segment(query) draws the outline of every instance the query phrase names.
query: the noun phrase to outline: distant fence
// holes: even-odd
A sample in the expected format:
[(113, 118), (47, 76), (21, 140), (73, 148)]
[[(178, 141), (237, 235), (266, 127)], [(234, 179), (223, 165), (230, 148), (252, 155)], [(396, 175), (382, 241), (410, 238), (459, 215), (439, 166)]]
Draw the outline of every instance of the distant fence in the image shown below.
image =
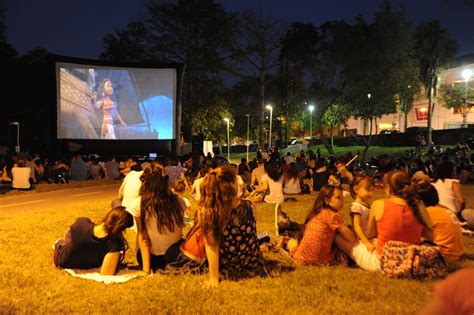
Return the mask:
[[(440, 130), (432, 130), (432, 136), (433, 142), (437, 145), (454, 145), (461, 142), (467, 142), (471, 149), (474, 149), (474, 128), (469, 128), (450, 129)], [(407, 132), (409, 133), (401, 133), (378, 135), (373, 135), (371, 143), (372, 146), (403, 147), (401, 146), (416, 146), (418, 133), (412, 132), (414, 133)], [(368, 136), (359, 135), (355, 136), (339, 137), (334, 137), (334, 144), (338, 146), (365, 146)], [(235, 145), (231, 147), (231, 153), (245, 153), (247, 149), (246, 145)], [(322, 139), (312, 139), (309, 145), (319, 145), (323, 144)], [(249, 152), (256, 152), (258, 145), (256, 144), (251, 144), (249, 148)], [(222, 153), (227, 153), (227, 146), (222, 146)], [(213, 147), (216, 154), (219, 149), (218, 147)], [(426, 131), (422, 133), (426, 135)], [(328, 137), (327, 141), (331, 141)]]
[[(466, 142), (474, 150), (474, 128), (460, 128), (458, 129), (432, 130), (432, 136), (433, 142), (437, 145), (453, 145), (462, 142)], [(395, 133), (397, 134), (374, 135), (372, 137), (371, 145), (376, 146), (386, 146), (390, 147), (405, 146), (416, 146), (417, 142), (416, 138), (418, 133)], [(365, 141), (369, 136), (356, 135), (358, 136), (340, 137), (334, 138), (334, 144), (338, 146), (363, 146), (367, 143)], [(321, 139), (316, 139), (311, 141), (312, 146), (313, 145), (323, 144)]]

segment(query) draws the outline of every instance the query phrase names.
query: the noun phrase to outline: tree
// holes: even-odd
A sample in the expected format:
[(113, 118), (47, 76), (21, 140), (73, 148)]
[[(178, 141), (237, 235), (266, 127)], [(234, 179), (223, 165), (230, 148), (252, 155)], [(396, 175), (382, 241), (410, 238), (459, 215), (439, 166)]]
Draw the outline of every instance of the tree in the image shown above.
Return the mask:
[(17, 52), (8, 42), (6, 36), (6, 25), (5, 21), (6, 13), (6, 9), (0, 2), (0, 65), (10, 65), (15, 62), (18, 56)]
[(362, 157), (364, 161), (372, 140), (372, 128), (373, 120), (385, 114), (395, 113), (397, 109), (396, 105), (397, 97), (406, 93), (407, 86), (412, 84), (417, 72), (417, 65), (413, 52), (415, 44), (412, 30), (407, 21), (405, 12), (401, 10), (397, 11), (393, 9), (388, 1), (384, 1), (376, 13), (372, 24), (368, 24), (362, 17), (358, 17), (356, 23), (352, 28), (346, 49), (352, 52), (358, 52), (346, 55), (347, 59), (342, 60), (343, 68), (343, 74), (346, 85), (344, 92), (344, 99), (354, 117), (363, 119), (367, 123), (369, 130), (369, 137), (363, 139), (367, 142)]
[(24, 65), (31, 65), (46, 64), (53, 55), (50, 51), (45, 48), (40, 46), (37, 46), (29, 50), (19, 58), (19, 63), (23, 64)]
[(331, 146), (334, 150), (334, 136), (333, 131), (334, 127), (337, 127), (337, 132), (339, 126), (347, 121), (350, 115), (350, 114), (346, 107), (339, 103), (334, 103), (327, 109), (323, 116), (323, 122), (329, 126), (329, 132), (331, 140)]
[(313, 24), (309, 23), (293, 22), (287, 30), (285, 36), (282, 40), (282, 47), (280, 55), (280, 71), (281, 75), (278, 79), (279, 95), (282, 112), (285, 123), (285, 133), (284, 140), (287, 144), (289, 137), (289, 132), (292, 127), (299, 119), (299, 117), (304, 118), (301, 126), (304, 126), (306, 121), (309, 121), (309, 115), (305, 115), (307, 110), (307, 102), (309, 98), (309, 87), (306, 82), (310, 76), (309, 71), (312, 67), (314, 63), (315, 52), (319, 38), (319, 34), (317, 29)]
[(233, 117), (228, 105), (224, 99), (220, 97), (217, 97), (208, 104), (197, 109), (193, 116), (192, 124), (195, 129), (197, 133), (201, 133), (204, 134), (205, 138), (212, 141), (219, 142), (223, 139), (222, 135), (226, 133), (226, 127), (224, 122), (224, 118), (228, 118), (233, 122)]
[[(271, 81), (277, 78), (275, 70), (280, 66), (279, 56), (281, 45), (281, 39), (283, 30), (279, 22), (272, 17), (247, 11), (240, 16), (238, 27), (238, 32), (233, 43), (231, 51), (233, 57), (232, 62), (227, 68), (228, 72), (242, 78), (250, 81), (257, 85), (259, 90), (258, 107), (259, 146), (263, 147), (265, 142), (264, 120), (266, 101), (265, 89), (267, 84)], [(243, 71), (236, 69), (246, 69)]]
[(442, 103), (445, 107), (450, 108), (460, 113), (462, 117), (463, 123), (463, 127), (466, 128), (467, 126), (467, 117), (470, 111), (474, 105), (473, 101), (474, 95), (474, 88), (471, 80), (470, 84), (465, 83), (461, 84), (441, 85), (439, 90), (440, 94), (439, 98)]
[(417, 44), (416, 49), (420, 65), (420, 78), (425, 88), (425, 92), (428, 99), (428, 119), (427, 123), (428, 133), (428, 142), (432, 143), (432, 127), (431, 129), (433, 111), (435, 104), (434, 100), (436, 99), (438, 84), (438, 73), (451, 62), (457, 50), (457, 43), (450, 35), (446, 29), (442, 29), (439, 20), (425, 22), (418, 26), (416, 33)]
[[(211, 0), (188, 0), (166, 1), (150, 0), (146, 3), (147, 17), (142, 21), (131, 22), (125, 29), (108, 35), (104, 38), (105, 48), (102, 57), (106, 59), (118, 58), (122, 61), (128, 61), (136, 56), (140, 61), (155, 62), (175, 62), (182, 63), (186, 66), (183, 87), (183, 117), (185, 133), (188, 137), (192, 133), (191, 124), (193, 113), (200, 107), (205, 107), (209, 100), (222, 92), (207, 83), (222, 81), (218, 76), (223, 67), (223, 62), (227, 56), (227, 49), (231, 45), (235, 24), (235, 15), (226, 12), (222, 4)], [(180, 111), (177, 117), (181, 117)]]

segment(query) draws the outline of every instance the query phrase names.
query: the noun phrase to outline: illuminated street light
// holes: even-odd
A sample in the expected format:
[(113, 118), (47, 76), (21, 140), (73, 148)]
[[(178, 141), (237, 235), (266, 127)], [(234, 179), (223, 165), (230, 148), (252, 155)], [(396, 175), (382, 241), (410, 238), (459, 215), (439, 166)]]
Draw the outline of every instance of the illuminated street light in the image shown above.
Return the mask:
[(272, 119), (273, 107), (270, 105), (266, 105), (266, 109), (269, 109), (270, 111), (270, 115), (269, 132), (269, 146), (271, 149), (272, 145)]
[(247, 153), (246, 158), (247, 156), (247, 163), (249, 160), (249, 144), (250, 146), (249, 137), (249, 129), (250, 115), (248, 114), (246, 114), (247, 118)]
[(313, 116), (312, 114), (315, 108), (314, 105), (310, 105), (308, 108), (308, 109), (310, 112), (310, 141), (312, 137), (312, 116)]
[(230, 122), (229, 118), (224, 118), (224, 120), (227, 124), (227, 155), (228, 163), (230, 163)]

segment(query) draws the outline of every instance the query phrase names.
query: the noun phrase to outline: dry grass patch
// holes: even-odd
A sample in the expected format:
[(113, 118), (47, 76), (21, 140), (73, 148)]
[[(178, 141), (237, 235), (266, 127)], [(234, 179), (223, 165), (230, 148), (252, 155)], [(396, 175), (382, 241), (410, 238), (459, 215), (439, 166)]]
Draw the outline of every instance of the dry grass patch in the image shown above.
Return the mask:
[[(77, 217), (85, 216), (97, 221), (104, 215), (110, 205), (110, 199), (96, 203), (84, 202), (67, 209), (50, 209), (9, 218), (0, 218), (0, 313), (150, 313), (326, 313), (367, 313), (406, 314), (416, 312), (429, 298), (435, 281), (394, 280), (358, 269), (338, 266), (330, 267), (305, 267), (293, 269), (279, 254), (264, 253), (266, 259), (272, 262), (272, 276), (238, 281), (223, 281), (218, 289), (212, 290), (202, 289), (208, 275), (161, 276), (157, 275), (133, 280), (127, 283), (108, 285), (75, 278), (53, 266), (51, 245), (55, 239), (63, 236), (66, 229)], [(315, 196), (300, 196), (297, 202), (289, 202), (283, 205), (283, 210), (298, 221), (303, 221), (307, 211), (311, 206)], [(267, 231), (274, 238), (273, 205), (259, 204), (255, 210), (259, 232)], [(465, 238), (467, 253), (474, 258), (474, 239)], [(351, 200), (346, 197), (343, 216), (348, 224), (348, 210)], [(131, 264), (137, 263), (130, 250), (125, 260)], [(135, 235), (127, 231), (127, 238), (133, 248)], [(463, 261), (459, 266), (472, 265), (472, 261)]]

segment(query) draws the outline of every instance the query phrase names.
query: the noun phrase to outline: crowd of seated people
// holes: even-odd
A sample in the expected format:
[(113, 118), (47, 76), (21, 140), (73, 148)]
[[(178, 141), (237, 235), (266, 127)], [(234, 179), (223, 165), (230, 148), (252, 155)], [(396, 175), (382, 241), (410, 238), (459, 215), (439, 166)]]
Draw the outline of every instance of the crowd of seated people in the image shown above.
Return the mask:
[[(337, 159), (331, 155), (323, 157), (320, 152), (306, 151), (281, 156), (276, 149), (250, 161), (242, 159), (240, 164), (227, 164), (217, 155), (207, 154), (189, 155), (182, 158), (172, 157), (153, 160), (115, 159), (77, 155), (65, 163), (65, 159), (52, 162), (37, 156), (30, 156), (25, 159), (14, 157), (2, 161), (2, 179), (16, 189), (30, 189), (35, 183), (97, 179), (123, 179), (117, 198), (112, 203), (112, 210), (101, 222), (75, 221), (70, 230), (85, 229), (92, 225), (95, 238), (104, 239), (102, 247), (81, 248), (80, 253), (94, 258), (94, 266), (100, 267), (103, 274), (115, 274), (126, 246), (121, 235), (125, 229), (131, 227), (136, 231), (136, 258), (144, 274), (155, 272), (166, 272), (170, 265), (176, 266), (181, 246), (186, 239), (182, 233), (187, 221), (201, 232), (209, 274), (209, 286), (217, 286), (220, 279), (237, 274), (253, 276), (267, 273), (256, 231), (257, 222), (254, 215), (254, 203), (263, 202), (275, 205), (279, 240), (277, 245), (287, 251), (294, 265), (319, 266), (339, 263), (339, 254), (352, 259), (361, 269), (381, 273), (381, 260), (385, 244), (395, 240), (415, 245), (422, 240), (435, 241), (446, 260), (458, 261), (463, 255), (462, 229), (472, 227), (472, 214), (460, 187), (472, 176), (472, 163), (468, 158), (466, 148), (460, 147), (424, 156), (410, 151), (395, 160), (385, 154), (369, 162), (378, 169), (372, 171), (356, 162), (347, 164), (353, 157), (352, 153)], [(308, 193), (313, 200), (304, 223), (293, 222), (281, 209), (281, 205), (298, 195)], [(65, 240), (56, 244), (56, 266), (87, 266), (75, 261), (78, 256), (67, 247), (76, 241), (66, 234)], [(351, 221), (346, 223), (339, 213), (343, 206), (343, 197), (351, 195), (353, 202), (350, 209)], [(376, 187), (384, 187), (386, 198), (373, 201), (373, 192)], [(183, 195), (183, 191), (188, 191), (197, 205), (193, 210), (190, 203)], [(114, 216), (122, 221), (114, 223)]]

